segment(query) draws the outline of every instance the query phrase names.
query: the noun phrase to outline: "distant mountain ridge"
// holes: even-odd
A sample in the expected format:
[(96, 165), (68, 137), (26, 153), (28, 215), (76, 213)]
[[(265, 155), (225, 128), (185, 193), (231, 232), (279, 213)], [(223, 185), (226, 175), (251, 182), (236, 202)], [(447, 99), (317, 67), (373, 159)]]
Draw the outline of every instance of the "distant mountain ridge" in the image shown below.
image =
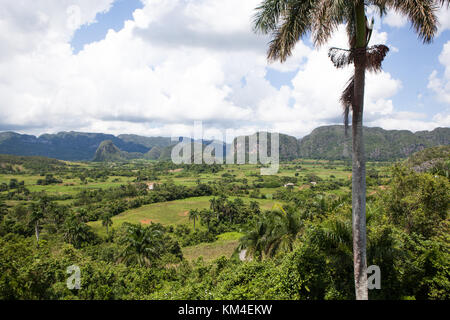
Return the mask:
[[(32, 135), (20, 134), (12, 132), (1, 132), (0, 137), (0, 154), (7, 154), (23, 156), (41, 156), (63, 160), (76, 161), (84, 160), (111, 161), (115, 158), (123, 160), (139, 158), (154, 160), (170, 160), (171, 150), (176, 143), (167, 137), (147, 137), (127, 134), (116, 136), (110, 134), (96, 133), (64, 132), (53, 134), (45, 134), (38, 137)], [(450, 144), (450, 128), (437, 128), (432, 131), (421, 131), (414, 133), (404, 130), (388, 130), (365, 127), (364, 132), (366, 155), (368, 160), (380, 161), (405, 158), (416, 152), (428, 147)], [(280, 133), (280, 161), (303, 158), (337, 160), (342, 159), (350, 159), (351, 153), (351, 128), (349, 128), (349, 137), (345, 138), (343, 125), (317, 127), (312, 133), (300, 139)], [(246, 154), (255, 150), (248, 150), (248, 136), (245, 136)], [(102, 142), (108, 142), (101, 146)], [(204, 141), (205, 145), (210, 141)], [(111, 155), (113, 159), (108, 159)]]
[[(437, 128), (432, 131), (420, 131), (415, 133), (405, 130), (385, 130), (381, 128), (373, 127), (364, 127), (363, 131), (366, 159), (373, 161), (381, 161), (405, 158), (413, 154), (426, 148), (441, 145), (450, 145), (450, 128)], [(344, 126), (335, 125), (316, 128), (311, 134), (299, 140), (300, 158), (323, 159), (328, 159), (332, 160), (347, 159), (351, 157), (352, 144), (351, 133), (351, 127), (349, 127), (347, 139), (345, 136)]]
[(38, 137), (31, 135), (24, 135), (11, 132), (4, 132), (0, 134), (0, 153), (25, 156), (43, 156), (63, 160), (92, 160), (97, 149), (102, 142), (109, 140), (115, 145), (123, 151), (144, 153), (148, 151), (148, 147), (132, 142), (128, 142), (109, 134), (96, 133), (63, 132), (55, 134), (45, 134)]

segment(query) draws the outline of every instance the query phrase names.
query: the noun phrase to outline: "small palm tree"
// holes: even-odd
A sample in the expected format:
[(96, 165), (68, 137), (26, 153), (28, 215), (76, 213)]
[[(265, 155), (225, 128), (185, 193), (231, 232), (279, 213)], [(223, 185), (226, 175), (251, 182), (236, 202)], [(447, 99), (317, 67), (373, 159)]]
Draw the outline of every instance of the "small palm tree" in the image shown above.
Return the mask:
[(4, 200), (0, 200), (0, 220), (8, 213), (8, 209), (7, 205), (2, 201)]
[(194, 210), (190, 210), (189, 213), (189, 220), (193, 220), (194, 232), (195, 230), (195, 224), (197, 219), (199, 218), (200, 214), (198, 210), (196, 209)]
[(265, 219), (261, 218), (256, 224), (254, 228), (248, 232), (245, 236), (240, 239), (240, 247), (239, 245), (240, 250), (246, 249), (246, 255), (254, 258), (259, 261), (262, 259), (263, 255), (266, 245), (267, 235), (267, 231), (269, 227), (269, 223)]
[(95, 236), (90, 227), (83, 222), (76, 214), (70, 214), (66, 219), (63, 226), (63, 237), (66, 242), (72, 244), (76, 248), (82, 247), (83, 243), (89, 242), (94, 239)]
[(286, 210), (280, 207), (281, 211), (273, 211), (271, 216), (269, 228), (270, 231), (267, 236), (265, 252), (270, 257), (276, 256), (279, 253), (284, 253), (292, 251), (295, 242), (303, 228), (303, 221), (298, 213), (290, 208)]
[(140, 266), (150, 266), (160, 255), (162, 251), (162, 231), (156, 228), (152, 228), (151, 226), (143, 226), (140, 224), (130, 224), (125, 224), (126, 232), (126, 236), (120, 241), (124, 247), (122, 254), (123, 261), (129, 263), (136, 263)]
[(109, 230), (108, 230), (110, 226), (112, 226), (113, 223), (112, 218), (112, 214), (108, 212), (107, 212), (102, 215), (102, 225), (106, 227), (107, 235), (109, 235)]
[(247, 256), (253, 256), (255, 259), (260, 260), (265, 256), (269, 257), (273, 257), (280, 253), (284, 253), (292, 251), (295, 242), (303, 228), (302, 220), (298, 212), (295, 211), (290, 208), (286, 210), (280, 207), (280, 211), (271, 211), (266, 213), (262, 216), (260, 216), (253, 229), (248, 232), (240, 241), (240, 249), (247, 249)]
[(31, 207), (30, 222), (34, 226), (36, 239), (37, 241), (35, 246), (39, 247), (40, 233), (41, 223), (48, 215), (49, 210), (52, 205), (49, 198), (48, 197), (44, 195), (37, 203), (32, 203)]
[(345, 50), (334, 48), (330, 51), (330, 57), (337, 68), (354, 64), (354, 74), (343, 93), (341, 100), (344, 106), (345, 122), (347, 126), (349, 112), (352, 111), (352, 134), (353, 140), (352, 157), (353, 161), (352, 184), (353, 238), (355, 289), (356, 299), (368, 299), (367, 283), (366, 232), (365, 208), (366, 196), (366, 175), (363, 136), (363, 120), (365, 77), (366, 70), (378, 72), (381, 68), (381, 64), (388, 51), (387, 47), (380, 45), (368, 48), (372, 27), (368, 22), (366, 15), (365, 8), (370, 5), (378, 9), (380, 16), (386, 13), (388, 9), (392, 9), (408, 17), (419, 36), (426, 43), (431, 42), (437, 31), (438, 22), (436, 15), (439, 6), (450, 4), (450, 0), (286, 0), (264, 0), (257, 9), (254, 24), (255, 31), (267, 34), (271, 34), (273, 38), (269, 44), (268, 59), (272, 61), (278, 60), (284, 62), (292, 53), (293, 48), (302, 37), (311, 32), (315, 47), (319, 47), (327, 42), (340, 24), (345, 24), (349, 40), (350, 48)]
[(43, 219), (44, 215), (43, 211), (37, 206), (32, 206), (32, 209), (30, 217), (30, 223), (34, 225), (36, 241), (36, 247), (39, 248), (40, 232), (40, 221)]
[(208, 231), (210, 231), (210, 224), (213, 217), (213, 212), (211, 210), (203, 209), (200, 213), (200, 215), (202, 223), (206, 223), (207, 225)]

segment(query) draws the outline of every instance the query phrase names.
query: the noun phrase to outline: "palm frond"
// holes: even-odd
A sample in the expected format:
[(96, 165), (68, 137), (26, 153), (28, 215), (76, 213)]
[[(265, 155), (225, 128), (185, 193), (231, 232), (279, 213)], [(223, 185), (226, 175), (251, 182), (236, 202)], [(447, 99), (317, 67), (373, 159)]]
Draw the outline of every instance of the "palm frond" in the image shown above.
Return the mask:
[(334, 31), (336, 31), (339, 25), (345, 21), (346, 14), (345, 13), (345, 7), (349, 5), (342, 0), (322, 0), (318, 1), (312, 12), (311, 27), (313, 34), (313, 38), (315, 46), (319, 47), (327, 42), (330, 38)]
[(443, 6), (446, 4), (447, 4), (447, 8), (449, 8), (450, 4), (450, 0), (438, 0), (438, 1), (442, 7)]
[(256, 13), (253, 18), (253, 28), (255, 32), (260, 32), (264, 34), (267, 34), (277, 29), (280, 17), (282, 16), (285, 11), (290, 0), (264, 0), (262, 4), (255, 9)]
[(384, 45), (376, 45), (367, 49), (366, 54), (366, 69), (369, 71), (373, 72), (377, 72), (381, 71), (382, 65), (382, 63), (386, 56), (389, 51), (388, 47)]
[(339, 69), (349, 65), (354, 62), (353, 61), (353, 57), (350, 50), (343, 49), (339, 48), (333, 47), (329, 49), (329, 51), (328, 55), (335, 67)]
[(303, 37), (311, 28), (310, 15), (313, 8), (313, 0), (301, 1), (294, 1), (288, 1), (287, 8), (282, 13), (280, 17), (281, 21), (280, 25), (276, 27), (273, 32), (273, 39), (269, 44), (268, 59), (272, 61), (279, 60), (283, 62), (291, 55), (292, 51), (299, 39)]
[[(352, 76), (348, 81), (346, 86), (341, 96), (341, 98), (340, 100), (345, 109), (346, 108), (350, 107), (352, 105), (354, 90), (354, 76)], [(348, 112), (346, 112), (347, 114), (348, 117)], [(348, 119), (347, 122), (348, 124)]]
[(437, 15), (437, 11), (439, 8), (439, 4), (444, 5), (445, 3), (449, 4), (449, 0), (437, 0), (439, 1), (431, 0), (387, 0), (386, 3), (387, 7), (395, 10), (407, 16), (411, 22), (413, 27), (418, 34), (419, 38), (423, 39), (424, 43), (430, 43), (437, 31), (438, 22)]

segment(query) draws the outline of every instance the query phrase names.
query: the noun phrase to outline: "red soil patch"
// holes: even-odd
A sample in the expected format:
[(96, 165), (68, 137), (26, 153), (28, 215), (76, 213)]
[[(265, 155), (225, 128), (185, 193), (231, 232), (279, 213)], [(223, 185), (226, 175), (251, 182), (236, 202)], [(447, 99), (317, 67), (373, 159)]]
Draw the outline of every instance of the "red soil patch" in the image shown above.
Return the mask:
[(149, 225), (151, 222), (151, 220), (150, 219), (147, 219), (139, 221), (143, 224), (145, 224)]
[(180, 215), (185, 217), (189, 215), (189, 211), (185, 211), (185, 212), (180, 213)]

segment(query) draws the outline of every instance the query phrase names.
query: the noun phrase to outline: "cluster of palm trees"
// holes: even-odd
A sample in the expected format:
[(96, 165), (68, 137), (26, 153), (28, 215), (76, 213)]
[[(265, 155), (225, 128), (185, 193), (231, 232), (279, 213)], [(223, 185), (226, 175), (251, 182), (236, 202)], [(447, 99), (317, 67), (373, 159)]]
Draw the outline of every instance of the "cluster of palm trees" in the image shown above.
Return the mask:
[(430, 43), (436, 34), (438, 26), (437, 10), (444, 5), (449, 6), (450, 0), (264, 0), (256, 10), (254, 25), (254, 31), (272, 35), (267, 56), (270, 61), (279, 61), (284, 62), (292, 53), (293, 48), (300, 39), (310, 33), (315, 46), (320, 47), (328, 41), (340, 25), (346, 25), (349, 44), (349, 49), (344, 49), (338, 60), (335, 52), (329, 52), (333, 62), (337, 67), (354, 64), (354, 74), (343, 93), (341, 100), (343, 104), (345, 119), (352, 111), (352, 130), (353, 146), (352, 150), (353, 168), (352, 172), (353, 250), (355, 289), (356, 299), (361, 300), (368, 300), (366, 241), (366, 216), (365, 212), (366, 198), (366, 171), (363, 138), (363, 114), (364, 106), (365, 74), (366, 70), (377, 71), (381, 69), (381, 64), (387, 52), (386, 47), (381, 46), (368, 48), (371, 31), (366, 14), (366, 8), (370, 6), (376, 10), (381, 18), (389, 10), (393, 10), (408, 17), (415, 31), (425, 43)]
[(260, 214), (260, 208), (258, 202), (252, 200), (247, 206), (242, 199), (238, 198), (231, 201), (225, 195), (220, 195), (219, 197), (210, 199), (210, 208), (201, 210), (195, 209), (191, 209), (189, 212), (189, 220), (193, 221), (194, 231), (196, 230), (196, 222), (200, 219), (202, 223), (207, 226), (209, 232), (211, 229), (211, 225), (216, 225), (223, 222), (229, 225), (236, 224), (240, 224), (244, 223), (256, 215)]
[(248, 258), (253, 258), (259, 261), (265, 257), (272, 258), (279, 254), (292, 251), (295, 243), (303, 228), (303, 220), (298, 210), (291, 208), (285, 208), (280, 207), (279, 210), (267, 211), (260, 216), (253, 229), (242, 238), (240, 244), (240, 249), (245, 249)]
[(151, 266), (160, 257), (163, 250), (163, 231), (156, 225), (144, 226), (141, 224), (125, 224), (125, 235), (120, 242), (123, 246), (122, 257), (122, 261), (129, 264), (136, 264), (140, 266)]

